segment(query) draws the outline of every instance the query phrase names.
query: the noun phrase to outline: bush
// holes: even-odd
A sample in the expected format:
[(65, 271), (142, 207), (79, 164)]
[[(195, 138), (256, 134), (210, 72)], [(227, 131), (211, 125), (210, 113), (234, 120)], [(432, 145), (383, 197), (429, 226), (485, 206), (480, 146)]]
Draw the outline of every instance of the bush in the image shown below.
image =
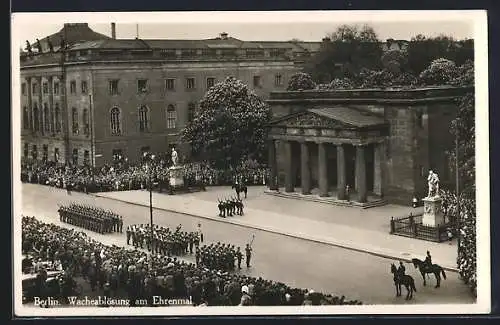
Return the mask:
[(458, 77), (460, 71), (459, 70), (454, 62), (447, 59), (442, 58), (432, 61), (431, 64), (425, 70), (420, 73), (419, 78), (419, 83), (423, 85), (442, 85), (449, 84)]
[(287, 89), (289, 91), (297, 91), (315, 89), (316, 85), (309, 74), (301, 72), (292, 75), (289, 81)]

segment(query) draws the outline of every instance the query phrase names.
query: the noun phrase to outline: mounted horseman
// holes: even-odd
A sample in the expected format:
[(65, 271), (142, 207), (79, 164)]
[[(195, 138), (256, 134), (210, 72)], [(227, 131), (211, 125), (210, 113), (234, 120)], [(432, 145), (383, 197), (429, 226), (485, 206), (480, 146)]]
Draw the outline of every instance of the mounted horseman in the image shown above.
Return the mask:
[(235, 190), (236, 194), (238, 199), (240, 199), (240, 193), (244, 193), (245, 195), (245, 200), (247, 197), (247, 192), (248, 190), (243, 178), (241, 175), (235, 177), (235, 180), (231, 188)]

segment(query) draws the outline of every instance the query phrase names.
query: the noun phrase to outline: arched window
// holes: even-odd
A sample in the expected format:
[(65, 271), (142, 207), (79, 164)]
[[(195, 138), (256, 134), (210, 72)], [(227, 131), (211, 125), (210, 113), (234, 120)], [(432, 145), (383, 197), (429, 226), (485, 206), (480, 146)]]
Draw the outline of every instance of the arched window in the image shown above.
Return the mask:
[(57, 102), (55, 105), (55, 126), (56, 132), (60, 132), (61, 130), (60, 113), (59, 105)]
[(120, 115), (120, 109), (116, 107), (113, 107), (110, 112), (110, 118), (111, 132), (113, 135), (117, 135), (121, 134)]
[(139, 110), (139, 130), (142, 132), (147, 132), (149, 128), (149, 126), (148, 121), (149, 123), (148, 114), (148, 108), (145, 106), (141, 106)]
[(83, 119), (84, 133), (85, 135), (89, 135), (90, 133), (89, 120), (88, 111), (89, 110), (85, 109), (83, 111)]
[(188, 121), (190, 122), (194, 119), (196, 106), (194, 102), (193, 104), (192, 102), (188, 104)]
[(174, 105), (171, 104), (167, 106), (167, 128), (170, 129), (174, 129), (176, 128), (176, 124), (177, 116), (176, 111)]
[(44, 103), (43, 113), (44, 121), (44, 128), (46, 132), (50, 132), (50, 120), (49, 109), (47, 103)]
[(79, 130), (78, 117), (78, 112), (76, 108), (74, 106), (72, 109), (72, 128), (73, 134), (78, 134)]
[(39, 131), (39, 113), (38, 108), (36, 103), (35, 102), (33, 109), (34, 127), (34, 131)]
[(26, 129), (30, 129), (29, 120), (29, 114), (28, 109), (25, 105), (23, 108), (23, 128)]

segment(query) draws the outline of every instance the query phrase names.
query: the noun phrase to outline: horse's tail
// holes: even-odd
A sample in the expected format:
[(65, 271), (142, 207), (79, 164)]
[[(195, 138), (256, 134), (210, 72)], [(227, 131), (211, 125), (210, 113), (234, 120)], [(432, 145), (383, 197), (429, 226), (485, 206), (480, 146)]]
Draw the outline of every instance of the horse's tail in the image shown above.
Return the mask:
[(441, 268), (441, 272), (444, 280), (445, 278), (446, 280), (446, 274), (443, 268)]
[(417, 292), (417, 290), (415, 286), (415, 282), (413, 278), (410, 277), (410, 285), (413, 291), (416, 292)]

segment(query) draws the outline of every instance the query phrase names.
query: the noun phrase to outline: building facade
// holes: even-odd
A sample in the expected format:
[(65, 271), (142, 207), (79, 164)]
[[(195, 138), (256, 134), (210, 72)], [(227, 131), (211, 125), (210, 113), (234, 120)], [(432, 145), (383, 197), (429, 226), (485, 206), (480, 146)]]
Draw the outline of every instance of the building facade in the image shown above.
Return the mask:
[(268, 101), (273, 111), (274, 118), (270, 125), (269, 144), (269, 164), (271, 168), (271, 189), (286, 192), (299, 192), (305, 195), (333, 196), (340, 200), (346, 200), (348, 192), (351, 200), (361, 203), (379, 199), (392, 203), (408, 204), (414, 196), (421, 198), (427, 196), (427, 176), (430, 169), (437, 173), (443, 186), (453, 186), (454, 176), (450, 168), (447, 151), (454, 147), (454, 138), (449, 131), (450, 122), (456, 117), (458, 107), (455, 100), (471, 89), (441, 87), (410, 90), (361, 90), (272, 92)]
[[(121, 154), (132, 161), (138, 160), (144, 151), (170, 152), (169, 146), (179, 146), (179, 133), (193, 116), (199, 102), (210, 87), (229, 76), (242, 80), (261, 97), (266, 98), (271, 91), (285, 89), (291, 75), (299, 71), (302, 63), (320, 47), (320, 42), (246, 42), (230, 37), (224, 32), (214, 39), (196, 40), (168, 40), (116, 39), (113, 23), (111, 37), (96, 33), (85, 24), (65, 24), (62, 30), (39, 41), (31, 52), (21, 52), (21, 137), (22, 155), (26, 158), (99, 166), (111, 160), (114, 155)], [(189, 150), (181, 147), (181, 151), (187, 156)]]

